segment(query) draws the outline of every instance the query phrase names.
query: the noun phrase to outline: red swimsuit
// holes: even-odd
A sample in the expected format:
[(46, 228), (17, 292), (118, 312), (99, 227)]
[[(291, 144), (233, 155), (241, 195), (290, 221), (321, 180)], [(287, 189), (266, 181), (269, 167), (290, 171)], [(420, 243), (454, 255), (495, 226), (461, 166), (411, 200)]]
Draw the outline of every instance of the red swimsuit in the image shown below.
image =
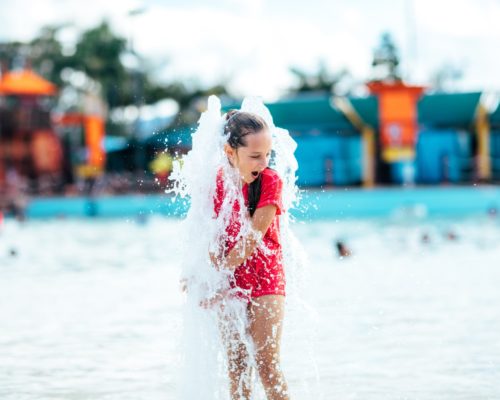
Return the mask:
[[(253, 298), (266, 295), (285, 295), (285, 278), (282, 260), (282, 251), (280, 241), (279, 216), (282, 212), (282, 203), (281, 199), (282, 181), (278, 174), (274, 170), (267, 168), (262, 173), (261, 196), (256, 208), (263, 207), (267, 205), (273, 205), (277, 207), (276, 214), (270, 226), (264, 236), (261, 246), (265, 247), (264, 252), (259, 246), (244, 263), (236, 268), (232, 285), (242, 289)], [(226, 256), (236, 243), (241, 226), (238, 216), (240, 208), (239, 202), (235, 200), (230, 224), (226, 228), (227, 239), (226, 244)], [(221, 169), (217, 177), (217, 184), (214, 202), (214, 210), (217, 217), (219, 215), (224, 197), (223, 175)], [(248, 184), (244, 184), (242, 190), (246, 207), (248, 203)]]

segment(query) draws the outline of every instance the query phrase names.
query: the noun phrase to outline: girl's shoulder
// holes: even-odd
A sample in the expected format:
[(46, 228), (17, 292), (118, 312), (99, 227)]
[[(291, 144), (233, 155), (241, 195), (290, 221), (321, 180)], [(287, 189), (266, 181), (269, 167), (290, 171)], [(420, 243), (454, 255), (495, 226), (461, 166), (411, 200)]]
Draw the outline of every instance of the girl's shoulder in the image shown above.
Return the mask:
[(216, 179), (216, 190), (219, 191), (223, 191), (224, 186), (225, 176), (224, 171), (222, 167), (221, 167), (217, 170)]
[(219, 214), (222, 204), (224, 196), (224, 177), (222, 168), (221, 168), (217, 171), (216, 180), (215, 190), (214, 197), (214, 210), (217, 216)]
[(280, 215), (282, 213), (283, 207), (281, 196), (282, 196), (282, 189), (283, 185), (282, 180), (278, 173), (274, 169), (266, 168), (262, 173), (262, 180), (261, 193), (259, 201), (257, 208), (265, 206), (271, 204), (277, 207), (276, 215)]
[(267, 168), (262, 171), (262, 181), (269, 184), (281, 184), (282, 180), (278, 173), (274, 170), (270, 168)]
[(216, 178), (217, 180), (218, 181), (223, 179), (223, 168), (221, 167), (220, 166), (217, 170)]

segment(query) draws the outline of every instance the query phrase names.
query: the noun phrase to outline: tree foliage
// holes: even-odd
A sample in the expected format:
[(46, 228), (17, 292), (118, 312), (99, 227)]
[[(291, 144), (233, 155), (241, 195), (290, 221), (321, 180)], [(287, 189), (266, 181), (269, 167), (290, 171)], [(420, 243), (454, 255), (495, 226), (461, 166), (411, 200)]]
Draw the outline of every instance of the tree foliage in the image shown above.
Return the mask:
[(336, 93), (339, 85), (345, 79), (350, 76), (349, 72), (345, 69), (342, 69), (336, 72), (331, 72), (324, 61), (320, 61), (316, 70), (312, 72), (308, 72), (303, 69), (296, 67), (291, 67), (290, 71), (294, 76), (297, 83), (288, 93), (295, 94), (311, 93), (314, 92), (320, 94), (329, 94)]
[(374, 80), (383, 81), (401, 81), (401, 75), (399, 67), (400, 61), (399, 56), (399, 52), (391, 35), (392, 34), (386, 32), (381, 35), (380, 41), (378, 46), (374, 51), (372, 65), (374, 69)]
[(74, 55), (69, 57), (71, 67), (76, 70), (81, 70), (91, 78), (97, 81), (101, 84), (104, 96), (111, 107), (132, 103), (130, 75), (126, 70), (120, 58), (124, 53), (126, 49), (126, 40), (123, 38), (113, 33), (108, 23), (104, 20), (101, 24), (83, 33), (77, 42)]
[(60, 42), (57, 38), (58, 33), (65, 25), (50, 25), (42, 28), (38, 36), (31, 41), (28, 46), (29, 49), (28, 62), (36, 71), (49, 80), (59, 86), (62, 84), (61, 71), (69, 65), (69, 58), (63, 55), (62, 46)]
[[(191, 107), (193, 100), (206, 94), (226, 94), (227, 90), (222, 84), (209, 88), (202, 88), (198, 85), (192, 89), (180, 81), (174, 81), (164, 84), (157, 83), (153, 77), (152, 72), (145, 61), (128, 47), (127, 40), (114, 32), (107, 20), (81, 33), (76, 43), (73, 54), (64, 54), (63, 47), (57, 36), (66, 25), (52, 25), (43, 27), (35, 38), (28, 43), (14, 42), (0, 44), (0, 59), (7, 69), (31, 66), (40, 74), (59, 86), (63, 86), (62, 71), (67, 68), (84, 73), (101, 85), (103, 97), (111, 108), (121, 106), (132, 105), (151, 104), (165, 98), (171, 98), (178, 101), (181, 111), (187, 115), (186, 109)], [(133, 61), (134, 67), (127, 65), (127, 59)]]

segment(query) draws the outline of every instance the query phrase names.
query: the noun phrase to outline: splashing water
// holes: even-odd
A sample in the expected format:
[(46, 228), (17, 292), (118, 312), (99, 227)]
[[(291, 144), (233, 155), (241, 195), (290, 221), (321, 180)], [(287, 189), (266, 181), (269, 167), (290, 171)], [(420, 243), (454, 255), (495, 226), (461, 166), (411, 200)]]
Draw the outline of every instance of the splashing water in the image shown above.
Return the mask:
[[(232, 272), (228, 270), (219, 271), (210, 263), (209, 252), (214, 252), (224, 239), (235, 201), (244, 204), (240, 178), (236, 170), (231, 167), (222, 149), (226, 140), (223, 134), (225, 119), (221, 114), (221, 106), (218, 98), (212, 95), (208, 100), (208, 107), (199, 120), (199, 126), (192, 136), (192, 150), (179, 162), (175, 164), (171, 177), (173, 184), (171, 191), (179, 197), (190, 197), (190, 208), (183, 223), (182, 242), (182, 279), (186, 283), (187, 293), (184, 309), (183, 364), (179, 397), (184, 400), (201, 399), (229, 399), (227, 347), (235, 345), (230, 338), (238, 338), (252, 353), (252, 344), (247, 335), (247, 304), (234, 296), (225, 296), (220, 306), (201, 308), (200, 303), (228, 290), (228, 281)], [(281, 242), (287, 283), (286, 314), (283, 332), (282, 356), (285, 365), (287, 349), (300, 343), (314, 343), (314, 314), (300, 297), (301, 288), (306, 278), (304, 272), (305, 254), (292, 232), (289, 212), (284, 212), (280, 217)], [(283, 180), (282, 198), (284, 209), (288, 210), (298, 205), (298, 192), (296, 184), (296, 173), (298, 165), (294, 155), (296, 144), (287, 131), (274, 126), (271, 114), (259, 98), (246, 98), (240, 110), (258, 115), (264, 119), (271, 133), (273, 155), (270, 165)], [(311, 379), (297, 380), (288, 386), (291, 398), (300, 393), (300, 399), (321, 398), (318, 392), (319, 382), (311, 384)], [(214, 201), (217, 173), (221, 168), (223, 172), (225, 197), (219, 215), (214, 217)], [(300, 361), (308, 372), (315, 370), (315, 365), (312, 346), (303, 347)], [(253, 231), (245, 208), (241, 206), (238, 217), (241, 222), (240, 236), (250, 235)], [(294, 325), (307, 323), (309, 328), (307, 340), (296, 337)], [(265, 398), (263, 390), (254, 384), (257, 378), (253, 377), (253, 399)], [(250, 357), (249, 363), (255, 367), (254, 360)]]

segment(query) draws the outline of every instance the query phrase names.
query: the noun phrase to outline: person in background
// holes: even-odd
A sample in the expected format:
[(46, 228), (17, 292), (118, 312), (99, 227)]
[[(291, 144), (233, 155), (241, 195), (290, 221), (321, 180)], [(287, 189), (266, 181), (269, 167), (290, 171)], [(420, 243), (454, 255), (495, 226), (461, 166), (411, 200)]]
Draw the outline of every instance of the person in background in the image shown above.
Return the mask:
[(341, 240), (337, 240), (335, 243), (335, 247), (337, 251), (338, 257), (342, 259), (348, 257), (350, 257), (352, 254), (351, 250), (349, 249), (345, 243)]

